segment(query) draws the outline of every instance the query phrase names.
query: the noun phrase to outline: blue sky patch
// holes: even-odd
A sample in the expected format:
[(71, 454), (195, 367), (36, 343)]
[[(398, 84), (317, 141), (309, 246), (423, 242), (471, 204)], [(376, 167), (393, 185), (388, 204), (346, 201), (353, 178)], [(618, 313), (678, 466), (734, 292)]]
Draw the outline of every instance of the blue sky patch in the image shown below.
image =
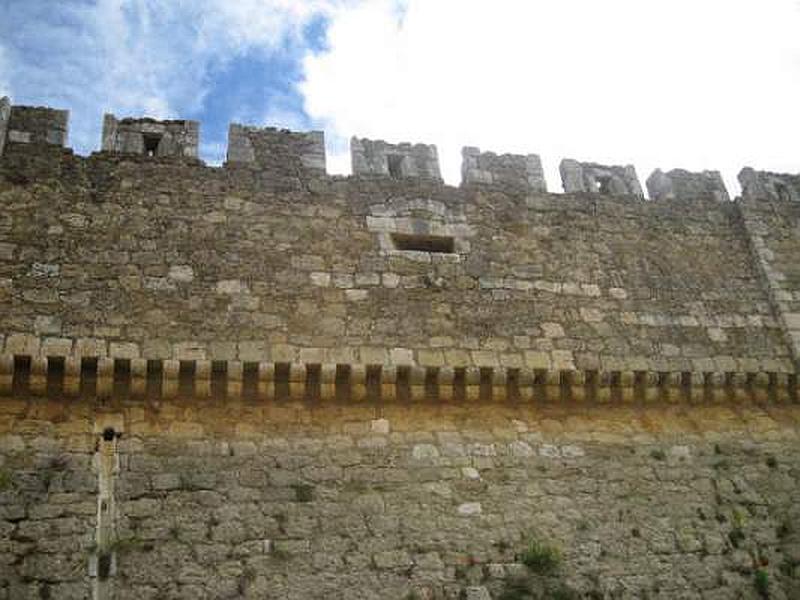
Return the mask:
[(201, 123), (201, 158), (214, 164), (224, 161), (229, 122), (302, 128), (311, 126), (296, 85), (302, 78), (302, 61), (307, 52), (324, 48), (328, 17), (312, 9), (297, 16), (278, 4), (254, 1), (250, 13), (240, 6), (202, 1), (188, 4), (146, 0), (136, 2), (104, 0), (89, 1), (7, 0), (4, 13), (11, 18), (0, 20), (0, 92), (9, 94), (15, 104), (47, 105), (71, 110), (69, 145), (82, 155), (99, 149), (103, 112), (111, 112), (120, 117), (135, 116), (196, 119)]
[[(201, 135), (204, 147), (203, 159), (217, 164), (225, 158), (220, 152), (226, 147), (228, 126), (232, 122), (253, 125), (274, 125), (298, 128), (307, 128), (311, 125), (303, 109), (303, 101), (297, 91), (295, 84), (301, 76), (300, 61), (302, 54), (295, 49), (287, 48), (283, 52), (266, 55), (262, 52), (252, 51), (236, 57), (209, 71), (205, 88), (205, 98), (201, 110), (188, 116), (201, 121)], [(276, 118), (282, 115), (292, 115), (292, 122), (269, 122), (270, 117)]]

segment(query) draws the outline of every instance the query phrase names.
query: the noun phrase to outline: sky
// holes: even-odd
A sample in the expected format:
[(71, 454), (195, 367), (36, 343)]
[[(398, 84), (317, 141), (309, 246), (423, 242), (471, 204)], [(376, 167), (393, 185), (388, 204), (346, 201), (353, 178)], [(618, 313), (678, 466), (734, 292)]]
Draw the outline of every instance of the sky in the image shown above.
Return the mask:
[(720, 169), (732, 195), (740, 192), (735, 176), (744, 165), (780, 172), (800, 173), (800, 0), (385, 0), (0, 0), (0, 95), (10, 95), (13, 103), (71, 109), (69, 145), (82, 155), (99, 149), (102, 114), (194, 119), (201, 121), (201, 158), (214, 165), (224, 161), (228, 123), (325, 130), (329, 173), (348, 173), (350, 136), (437, 144), (444, 180), (456, 186), (460, 181), (461, 147), (468, 145), (500, 153), (540, 154), (550, 191), (562, 191), (557, 164), (566, 157), (609, 164), (634, 164), (642, 185), (654, 168)]

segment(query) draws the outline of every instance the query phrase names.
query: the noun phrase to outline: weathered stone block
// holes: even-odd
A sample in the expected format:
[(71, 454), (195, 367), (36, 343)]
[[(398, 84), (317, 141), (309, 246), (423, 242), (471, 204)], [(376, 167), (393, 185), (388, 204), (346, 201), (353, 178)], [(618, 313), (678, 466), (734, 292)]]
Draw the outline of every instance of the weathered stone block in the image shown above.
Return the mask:
[(186, 283), (190, 282), (194, 280), (194, 272), (192, 267), (188, 265), (174, 265), (170, 267), (168, 275), (169, 278), (177, 282)]
[[(7, 126), (6, 142), (11, 142), (62, 146), (66, 146), (69, 116), (69, 111), (42, 107), (20, 106), (11, 106), (7, 121)], [(0, 105), (0, 115), (4, 110)]]
[(560, 338), (565, 336), (564, 330), (561, 324), (557, 323), (542, 323), (541, 327), (543, 333), (545, 337), (550, 338)]
[(109, 353), (107, 351), (108, 345), (105, 340), (103, 340), (96, 338), (78, 338), (75, 342), (75, 356), (80, 357), (86, 357), (105, 356)]
[(405, 551), (392, 550), (392, 551), (378, 552), (372, 557), (376, 568), (383, 569), (407, 568), (414, 564), (410, 555)]
[(41, 355), (46, 356), (52, 356), (65, 357), (70, 355), (72, 350), (72, 340), (68, 338), (61, 338), (47, 337), (43, 339), (41, 350)]
[(324, 131), (297, 132), (269, 127), (261, 128), (236, 124), (231, 124), (229, 128), (227, 163), (231, 165), (248, 165), (257, 169), (269, 179), (277, 180), (289, 177), (307, 177), (324, 175), (326, 171), (326, 160)]
[(171, 344), (168, 340), (155, 338), (151, 338), (144, 341), (142, 345), (142, 355), (144, 358), (153, 360), (160, 359), (169, 359), (172, 355), (172, 351)]
[(4, 243), (0, 243), (0, 260), (7, 261), (13, 261), (17, 245), (15, 244), (3, 242)]
[(231, 342), (215, 341), (209, 343), (209, 355), (212, 360), (228, 361), (232, 361), (236, 359), (238, 354), (237, 346), (236, 342)]
[(535, 154), (523, 155), (516, 155), (508, 154), (498, 155), (492, 152), (481, 152), (479, 148), (466, 147), (462, 148), (462, 185), (486, 184), (513, 193), (542, 192), (547, 191), (542, 165), (539, 156)]
[(33, 357), (39, 355), (40, 341), (39, 336), (28, 334), (21, 334), (15, 333), (7, 336), (5, 346), (5, 353), (18, 356), (29, 356)]
[(709, 199), (719, 201), (729, 201), (730, 199), (719, 171), (690, 172), (682, 169), (675, 169), (665, 173), (658, 168), (646, 179), (646, 184), (650, 198), (654, 200), (664, 200), (677, 199), (682, 200)]
[(368, 139), (352, 137), (350, 145), (352, 164), (352, 171), (354, 175), (386, 175), (396, 179), (413, 177), (437, 180), (441, 180), (437, 150), (434, 145), (417, 144), (413, 145), (408, 143), (390, 144), (381, 140), (374, 141)]
[(248, 291), (246, 284), (240, 280), (236, 279), (229, 280), (222, 280), (217, 282), (216, 287), (217, 294), (226, 294), (231, 295), (245, 293)]
[(50, 315), (40, 315), (35, 318), (34, 323), (34, 331), (41, 334), (57, 334), (61, 332), (62, 322), (60, 316)]
[(268, 361), (270, 356), (267, 342), (261, 341), (240, 341), (238, 344), (238, 356), (239, 360), (247, 362), (257, 362)]
[(412, 350), (404, 348), (391, 348), (389, 351), (390, 361), (392, 365), (402, 366), (413, 365), (414, 363), (414, 356)]
[(97, 360), (97, 374), (98, 378), (112, 378), (114, 371), (114, 359), (111, 357), (99, 357)]
[(32, 277), (57, 277), (60, 272), (60, 265), (56, 264), (33, 262), (29, 272)]
[(457, 511), (460, 516), (468, 517), (477, 516), (482, 514), (482, 506), (480, 502), (468, 502), (460, 504), (457, 508)]
[(373, 346), (361, 346), (358, 350), (358, 355), (361, 362), (366, 365), (386, 365), (389, 361), (389, 355), (385, 348), (380, 348)]
[(756, 171), (748, 166), (740, 171), (738, 178), (742, 188), (742, 197), (746, 200), (777, 200), (795, 202), (800, 202), (800, 175), (782, 174), (764, 171)]
[[(299, 349), (289, 344), (273, 344), (270, 351), (271, 359), (272, 360), (277, 363), (297, 363), (298, 361)], [(341, 362), (348, 364), (355, 362), (352, 360), (351, 360)]]
[(412, 450), (412, 457), (418, 461), (429, 461), (439, 457), (440, 453), (437, 447), (431, 444), (424, 443), (422, 444), (416, 444)]
[(388, 419), (382, 418), (380, 419), (374, 419), (371, 423), (371, 432), (379, 434), (388, 434), (390, 431), (390, 423)]
[(525, 351), (524, 355), (525, 357), (525, 363), (528, 368), (536, 370), (542, 370), (540, 369), (548, 370), (552, 368), (552, 364), (550, 356), (548, 352), (538, 351)]
[(516, 440), (509, 444), (509, 453), (513, 456), (519, 458), (528, 458), (534, 456), (535, 452), (531, 446), (526, 442), (520, 440)]
[(442, 351), (437, 349), (421, 349), (417, 351), (417, 363), (423, 367), (436, 367), (443, 366), (445, 363)]
[(465, 588), (465, 596), (466, 600), (491, 600), (491, 596), (487, 588), (483, 586), (473, 586)]
[(498, 367), (499, 363), (498, 356), (495, 352), (486, 350), (473, 350), (471, 352), (472, 364), (477, 367)]
[(203, 360), (207, 359), (207, 350), (206, 345), (200, 342), (192, 341), (187, 341), (173, 344), (173, 348), (172, 357), (177, 360)]
[(382, 285), (387, 288), (394, 289), (398, 287), (400, 283), (400, 276), (394, 273), (383, 273), (381, 277)]
[(331, 284), (331, 274), (326, 272), (313, 272), (309, 274), (309, 278), (312, 284), (318, 287), (329, 287)]
[(30, 132), (26, 132), (15, 130), (10, 130), (7, 135), (8, 142), (21, 143), (28, 144), (32, 142), (32, 135)]
[(174, 359), (170, 359), (166, 360), (163, 360), (162, 367), (162, 373), (163, 379), (172, 381), (178, 379), (180, 371), (180, 360)]
[(111, 342), (109, 346), (109, 354), (111, 358), (120, 359), (135, 359), (140, 357), (140, 350), (138, 344), (130, 342)]
[(560, 350), (553, 350), (551, 354), (553, 369), (558, 370), (575, 370), (574, 357), (572, 351)]

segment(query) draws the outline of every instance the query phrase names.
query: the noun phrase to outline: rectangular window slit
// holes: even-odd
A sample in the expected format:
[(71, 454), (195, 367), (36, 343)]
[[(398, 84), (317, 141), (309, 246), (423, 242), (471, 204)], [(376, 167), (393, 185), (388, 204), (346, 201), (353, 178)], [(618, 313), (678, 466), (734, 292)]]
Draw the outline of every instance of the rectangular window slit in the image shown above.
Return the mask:
[(454, 238), (449, 236), (422, 235), (393, 233), (391, 237), (396, 250), (411, 251), (418, 251), (436, 253), (454, 253)]

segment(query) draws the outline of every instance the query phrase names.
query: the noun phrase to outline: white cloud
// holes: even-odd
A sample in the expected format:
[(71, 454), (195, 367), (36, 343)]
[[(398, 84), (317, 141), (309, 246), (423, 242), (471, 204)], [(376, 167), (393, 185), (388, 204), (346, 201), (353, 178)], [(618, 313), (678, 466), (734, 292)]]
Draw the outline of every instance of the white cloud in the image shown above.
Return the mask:
[(170, 0), (99, 0), (91, 16), (92, 28), (91, 36), (99, 47), (105, 66), (102, 72), (103, 88), (109, 94), (108, 103), (124, 111), (146, 111), (156, 117), (176, 116), (177, 107), (184, 112), (197, 109), (202, 105), (207, 86), (206, 76), (211, 65), (223, 63), (254, 48), (267, 52), (283, 49), (287, 40), (298, 41), (303, 28), (314, 18), (330, 11), (331, 3), (323, 0), (301, 3), (284, 0), (238, 0), (234, 2), (215, 0), (202, 0), (191, 3), (177, 3)]
[[(800, 96), (800, 11), (795, 0), (650, 0), (564, 0), (544, 2), (440, 0), (409, 0), (400, 19), (394, 2), (378, 0), (335, 13), (328, 34), (328, 49), (306, 57), (303, 91), (309, 116), (327, 126), (329, 139), (338, 144), (351, 135), (437, 143), (445, 177), (451, 184), (459, 181), (461, 145), (474, 145), (500, 152), (536, 152), (543, 156), (550, 190), (561, 191), (558, 163), (563, 156), (615, 164), (635, 163), (642, 183), (654, 168), (720, 169), (733, 193), (739, 190), (734, 177), (744, 164), (773, 170), (800, 171), (796, 145), (800, 132), (796, 111)], [(342, 163), (340, 148), (330, 168)]]
[(235, 49), (252, 46), (274, 48), (279, 47), (287, 37), (296, 39), (303, 27), (315, 18), (332, 13), (342, 2), (331, 0), (308, 0), (301, 2), (294, 0), (241, 0), (222, 2), (215, 0), (204, 0), (196, 3), (198, 13), (201, 17), (198, 22), (198, 34), (196, 50), (202, 51), (206, 50), (219, 51), (221, 42)]
[(71, 108), (71, 145), (84, 152), (96, 149), (99, 141), (102, 111), (111, 111), (121, 116), (146, 115), (158, 118), (176, 118), (202, 109), (211, 82), (209, 78), (212, 70), (250, 51), (287, 54), (298, 49), (304, 29), (316, 19), (329, 14), (347, 0), (313, 0), (306, 2), (287, 0), (199, 0), (191, 2), (176, 2), (172, 0), (97, 0), (91, 3), (64, 1), (51, 6), (39, 0), (5, 0), (13, 4), (8, 12), (16, 21), (6, 20), (5, 27), (16, 36), (6, 35), (0, 41), (0, 50), (9, 53), (9, 67), (4, 70), (0, 52), (0, 87), (5, 82), (18, 97), (18, 89), (25, 89), (22, 100)]

